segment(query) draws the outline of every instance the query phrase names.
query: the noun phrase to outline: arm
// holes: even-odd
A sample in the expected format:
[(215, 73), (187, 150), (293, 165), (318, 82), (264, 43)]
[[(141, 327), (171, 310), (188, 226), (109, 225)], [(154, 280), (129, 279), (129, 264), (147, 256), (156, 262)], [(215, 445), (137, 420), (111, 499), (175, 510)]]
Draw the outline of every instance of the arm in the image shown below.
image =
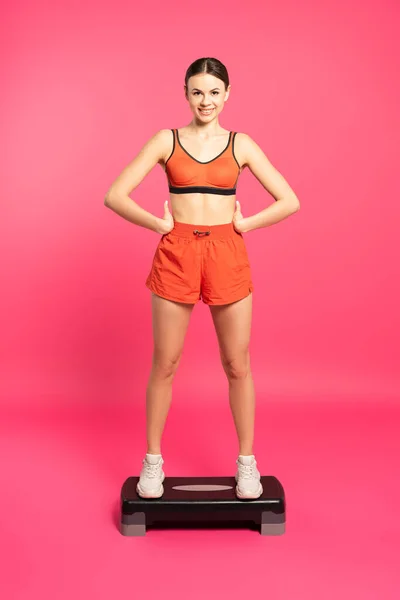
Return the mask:
[(163, 232), (162, 222), (160, 225), (162, 220), (142, 208), (128, 196), (135, 189), (156, 164), (165, 157), (171, 145), (171, 132), (167, 129), (162, 129), (150, 138), (134, 158), (123, 170), (111, 185), (105, 196), (104, 204), (120, 216), (133, 223), (159, 233)]
[(252, 138), (246, 134), (240, 132), (240, 152), (244, 159), (244, 163), (263, 186), (274, 198), (276, 202), (260, 212), (242, 220), (240, 228), (242, 232), (247, 232), (251, 230), (268, 226), (279, 222), (300, 209), (300, 203), (295, 193), (284, 178), (271, 163), (262, 150)]

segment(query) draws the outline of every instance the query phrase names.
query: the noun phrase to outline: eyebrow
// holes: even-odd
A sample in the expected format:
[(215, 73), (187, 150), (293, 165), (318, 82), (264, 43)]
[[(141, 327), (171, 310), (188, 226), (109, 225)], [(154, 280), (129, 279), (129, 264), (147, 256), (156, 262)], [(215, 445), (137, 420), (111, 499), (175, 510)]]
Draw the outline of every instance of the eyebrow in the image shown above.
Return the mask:
[[(199, 92), (203, 91), (198, 88), (193, 88), (192, 91), (201, 91)], [(217, 88), (213, 88), (212, 90), (209, 91), (220, 90), (220, 88), (219, 87), (215, 87)]]

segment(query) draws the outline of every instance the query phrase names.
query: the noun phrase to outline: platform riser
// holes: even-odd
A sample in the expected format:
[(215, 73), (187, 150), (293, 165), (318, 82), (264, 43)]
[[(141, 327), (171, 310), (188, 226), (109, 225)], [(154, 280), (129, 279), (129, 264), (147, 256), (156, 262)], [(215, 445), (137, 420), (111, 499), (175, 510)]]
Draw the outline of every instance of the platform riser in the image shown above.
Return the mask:
[[(263, 512), (260, 519), (254, 519), (254, 523), (259, 526), (261, 535), (277, 536), (285, 534), (285, 514), (277, 515), (273, 513)], [(146, 516), (144, 512), (139, 512), (129, 515), (121, 515), (120, 531), (122, 535), (134, 537), (144, 536), (146, 533)], [(208, 522), (211, 524), (215, 519), (209, 518), (204, 520), (204, 514), (197, 522), (203, 524)], [(196, 523), (195, 515), (191, 514), (191, 522)], [(223, 523), (231, 519), (220, 519), (217, 522)], [(158, 522), (168, 523), (168, 519), (160, 520), (159, 518)], [(175, 519), (175, 523), (179, 523), (179, 519)], [(184, 522), (189, 524), (187, 517)]]

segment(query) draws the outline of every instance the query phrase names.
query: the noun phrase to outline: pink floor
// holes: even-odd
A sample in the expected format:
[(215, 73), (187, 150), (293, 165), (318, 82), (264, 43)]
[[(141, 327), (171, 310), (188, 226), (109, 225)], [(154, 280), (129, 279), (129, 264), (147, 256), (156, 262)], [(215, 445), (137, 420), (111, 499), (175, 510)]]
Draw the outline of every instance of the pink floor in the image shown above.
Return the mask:
[[(253, 598), (325, 600), (335, 599), (388, 600), (400, 598), (400, 562), (399, 405), (381, 398), (316, 398), (310, 401), (274, 397), (258, 408), (255, 451), (262, 475), (275, 474), (284, 485), (287, 502), (287, 528), (284, 536), (268, 537), (251, 530), (151, 530), (142, 538), (123, 537), (118, 530), (119, 492), (125, 478), (139, 473), (144, 446), (144, 410), (123, 405), (48, 409), (3, 409), (0, 422), (1, 478), (1, 553), (0, 597), (4, 600), (51, 600), (135, 598), (172, 598), (186, 600)], [(236, 467), (236, 440), (227, 405), (215, 411), (209, 403), (201, 408), (193, 397), (190, 407), (178, 399), (169, 413), (163, 445), (165, 475), (233, 475)]]

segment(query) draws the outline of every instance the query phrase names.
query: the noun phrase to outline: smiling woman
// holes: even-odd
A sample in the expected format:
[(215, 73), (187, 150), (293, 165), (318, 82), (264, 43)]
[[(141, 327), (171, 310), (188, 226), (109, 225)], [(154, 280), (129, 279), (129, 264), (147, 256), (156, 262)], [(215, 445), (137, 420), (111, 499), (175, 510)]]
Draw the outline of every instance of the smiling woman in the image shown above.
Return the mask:
[[(249, 354), (253, 286), (251, 270), (243, 233), (279, 222), (299, 209), (300, 204), (293, 190), (252, 138), (244, 133), (223, 129), (219, 123), (219, 117), (230, 94), (231, 88), (227, 69), (217, 58), (199, 58), (188, 67), (185, 77), (184, 94), (194, 118), (185, 127), (159, 130), (143, 147), (133, 160), (114, 181), (106, 195), (105, 204), (124, 218), (161, 235), (146, 283), (152, 294), (154, 345), (152, 368), (146, 392), (147, 436), (148, 446), (136, 491), (143, 498), (156, 498), (162, 496), (164, 476), (161, 440), (172, 397), (172, 382), (180, 361), (187, 329), (193, 307), (200, 299), (209, 306), (219, 344), (222, 366), (227, 376), (230, 406), (238, 438), (239, 454), (237, 459), (236, 494), (241, 499), (259, 498), (263, 491), (253, 449), (255, 401)], [(156, 164), (160, 164), (167, 175), (172, 213), (165, 201), (163, 218), (156, 217), (130, 199), (129, 195)], [(248, 217), (243, 217), (240, 204), (236, 199), (236, 185), (241, 172), (247, 167), (276, 201), (259, 213)]]

